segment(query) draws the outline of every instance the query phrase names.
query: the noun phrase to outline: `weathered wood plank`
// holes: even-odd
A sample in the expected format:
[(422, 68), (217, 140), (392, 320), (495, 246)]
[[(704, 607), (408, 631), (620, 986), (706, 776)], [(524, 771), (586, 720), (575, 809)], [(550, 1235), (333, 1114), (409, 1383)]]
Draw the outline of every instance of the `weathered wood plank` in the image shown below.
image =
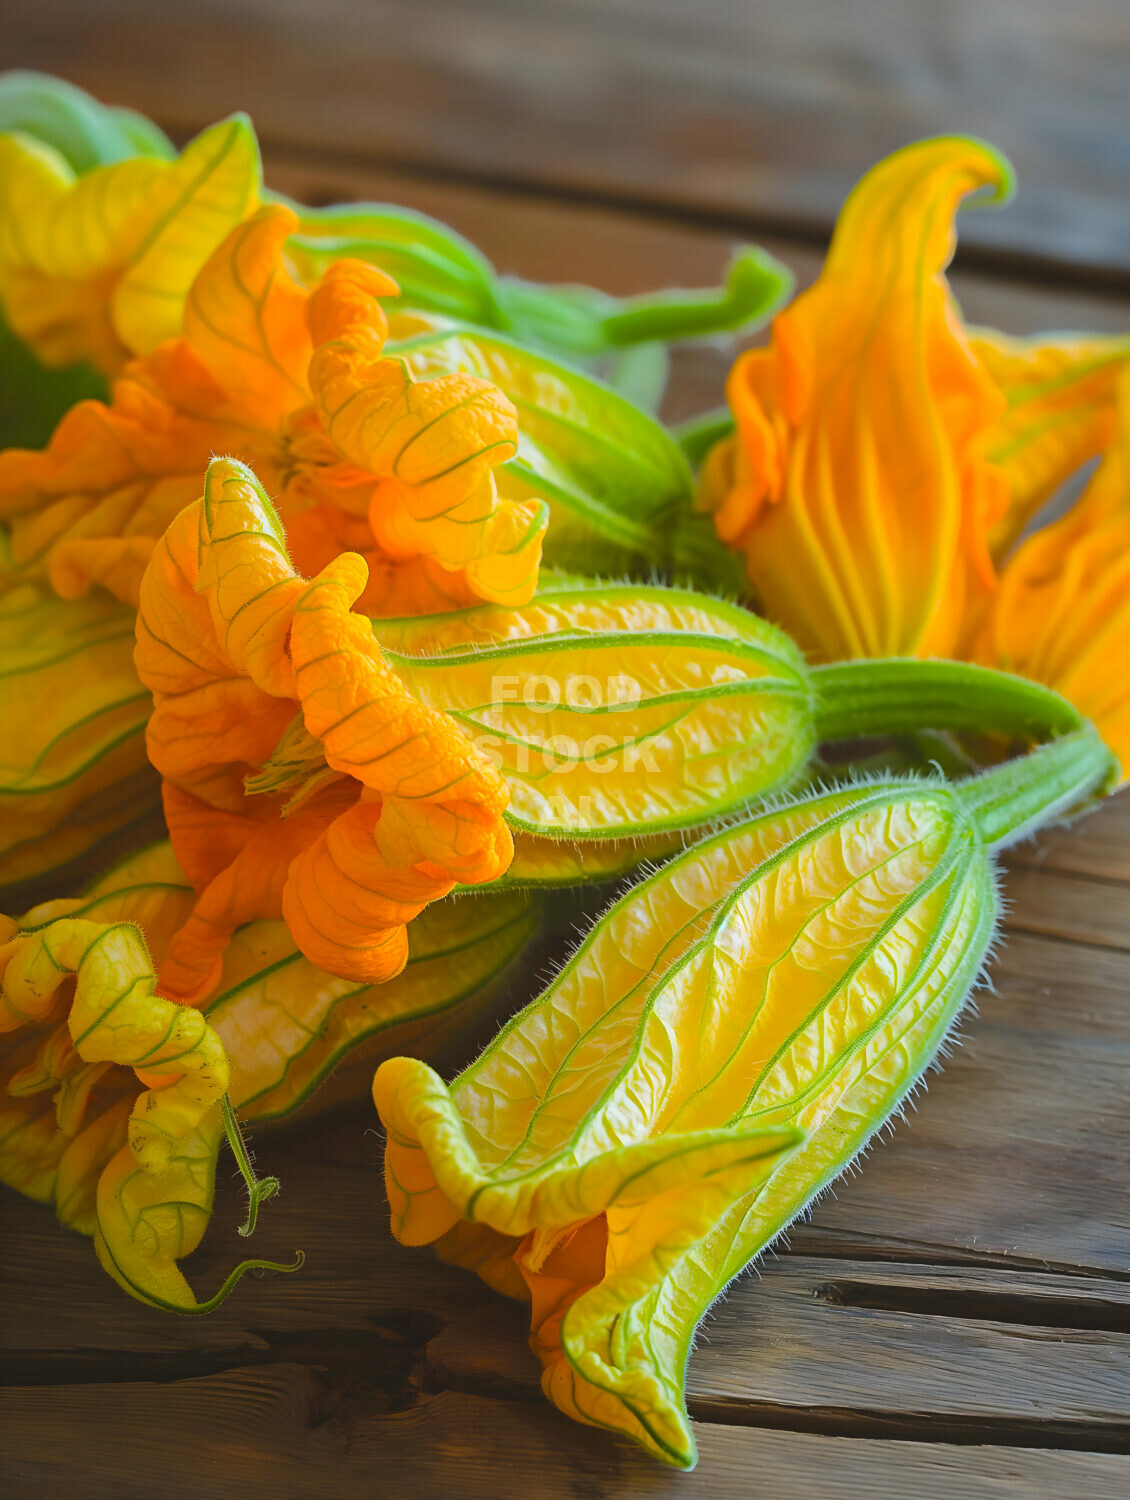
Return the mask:
[(59, 71), (115, 102), (134, 104), (183, 132), (238, 108), (249, 110), (266, 138), (324, 152), (346, 153), (486, 181), (551, 185), (562, 194), (621, 199), (728, 224), (773, 223), (821, 236), (854, 178), (878, 157), (911, 139), (958, 129), (987, 136), (1014, 158), (1023, 194), (1008, 213), (970, 216), (964, 237), (982, 258), (1100, 268), (1112, 279), (1130, 275), (1130, 162), (1111, 146), (1130, 125), (1125, 82), (1130, 30), (1121, 0), (1083, 0), (1071, 7), (1033, 0), (1022, 11), (999, 3), (959, 9), (906, 0), (859, 0), (849, 8), (824, 0), (757, 8), (731, 0), (574, 0), (546, 5), (524, 0), (433, 0), (424, 16), (412, 0), (328, 0), (314, 8), (298, 0), (242, 0), (222, 7), (200, 0), (159, 8), (133, 0), (94, 10), (76, 0), (8, 0), (5, 60)]
[[(1016, 1437), (1101, 1448), (1115, 1439), (1130, 1417), (1130, 1285), (1118, 1281), (966, 1266), (942, 1268), (787, 1256), (736, 1282), (709, 1320), (688, 1372), (692, 1409), (705, 1413), (732, 1406), (731, 1419), (785, 1426), (862, 1421), (872, 1430), (991, 1435), (1006, 1428)], [(16, 1213), (7, 1258), (10, 1314), (4, 1332), (6, 1382), (14, 1385), (181, 1379), (247, 1365), (362, 1363), (388, 1404), (404, 1403), (420, 1388), (536, 1392), (539, 1370), (526, 1345), (526, 1310), (496, 1296), (474, 1278), (438, 1263), (429, 1253), (397, 1247), (366, 1201), (364, 1176), (313, 1163), (287, 1171), (288, 1203), (267, 1230), (272, 1247), (303, 1236), (311, 1256), (299, 1282), (277, 1277), (245, 1284), (220, 1313), (200, 1322), (172, 1318), (123, 1300), (97, 1272), (85, 1246), (57, 1234), (51, 1254), (69, 1294), (47, 1308), (35, 1300), (50, 1226), (45, 1213)], [(75, 1321), (76, 1300), (87, 1298), (115, 1316)], [(315, 1206), (314, 1176), (329, 1186)]]
[(1033, 934), (1011, 933), (990, 973), (995, 989), (979, 991), (975, 1011), (962, 1022), (963, 1041), (890, 1143), (876, 1149), (793, 1236), (794, 1245), (814, 1251), (827, 1247), (826, 1234), (844, 1235), (848, 1246), (880, 1242), (911, 1258), (964, 1251), (1063, 1266), (1092, 1266), (1124, 1273), (1130, 1265), (1130, 1216), (1123, 1187), (1130, 1171), (1130, 1105), (1125, 1084), (1130, 1060), (1130, 1042), (1126, 998), (1130, 990), (1130, 968), (1124, 953), (1086, 949)]
[(1038, 839), (1009, 851), (1007, 862), (1010, 866), (1077, 874), (1130, 884), (1130, 790), (1124, 789), (1095, 812), (1072, 825), (1044, 830)]
[[(360, 200), (396, 202), (429, 214), (449, 224), (477, 244), (500, 271), (542, 281), (592, 284), (617, 295), (630, 295), (669, 285), (691, 286), (716, 284), (739, 238), (735, 233), (646, 219), (624, 208), (564, 204), (534, 193), (520, 196), (497, 189), (479, 189), (366, 167), (304, 162), (290, 152), (268, 144), (264, 157), (268, 183), (298, 200), (314, 203)], [(968, 321), (1022, 336), (1051, 328), (1123, 333), (1130, 324), (1130, 300), (1095, 289), (1037, 287), (960, 269), (950, 278)], [(676, 352), (664, 415), (673, 422), (722, 404), (725, 376), (737, 345), (723, 339)], [(819, 273), (823, 254), (796, 240), (760, 233), (752, 236), (793, 270), (801, 289)]]
[(1004, 885), (1006, 905), (1005, 925), (1007, 929), (1031, 931), (1057, 937), (1076, 944), (1092, 944), (1130, 951), (1130, 885), (1094, 880), (1074, 874), (1063, 874), (1029, 865), (1010, 870)]
[(1130, 1482), (1130, 1461), (1112, 1455), (815, 1436), (707, 1423), (697, 1425), (701, 1464), (691, 1476), (664, 1470), (624, 1443), (569, 1423), (547, 1406), (452, 1392), (423, 1397), (405, 1410), (383, 1411), (366, 1388), (363, 1373), (285, 1365), (163, 1385), (131, 1384), (10, 1392), (6, 1407), (4, 1467), (14, 1491), (33, 1498), (75, 1493), (97, 1500), (150, 1500), (156, 1486), (182, 1500), (272, 1500), (282, 1492), (291, 1500), (374, 1500), (448, 1500), (526, 1500), (534, 1493), (548, 1500), (663, 1500), (667, 1497), (789, 1496), (793, 1500), (901, 1500), (909, 1493), (949, 1500), (1109, 1500)]

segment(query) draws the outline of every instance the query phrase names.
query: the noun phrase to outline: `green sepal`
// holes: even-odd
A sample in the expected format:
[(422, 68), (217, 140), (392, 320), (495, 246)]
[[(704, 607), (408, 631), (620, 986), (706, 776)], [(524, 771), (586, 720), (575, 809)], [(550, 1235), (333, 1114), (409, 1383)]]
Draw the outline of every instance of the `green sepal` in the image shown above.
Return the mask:
[(178, 152), (161, 129), (141, 114), (127, 108), (106, 106), (81, 89), (61, 79), (34, 71), (14, 70), (0, 76), (0, 133), (20, 131), (55, 148), (79, 175), (98, 167), (141, 156), (173, 160)]
[(403, 358), (414, 376), (421, 379), (461, 371), (489, 378), (514, 402), (520, 416), (519, 456), (504, 466), (498, 483), (510, 497), (539, 496), (548, 502), (551, 517), (544, 555), (548, 565), (590, 572), (653, 571), (665, 555), (670, 517), (689, 505), (693, 478), (679, 447), (661, 425), (606, 386), (572, 368), (534, 352), (502, 334), (437, 321), (420, 334), (386, 345), (386, 354)]
[(287, 255), (301, 282), (314, 285), (333, 262), (349, 256), (377, 266), (397, 281), (400, 296), (383, 299), (390, 311), (402, 307), (438, 313), (448, 317), (490, 327), (505, 328), (509, 322), (498, 300), (494, 270), (470, 242), (430, 216), (391, 204), (350, 204), (311, 209), (274, 194), (264, 195), (271, 201), (285, 202), (299, 215), (299, 227), (287, 240)]

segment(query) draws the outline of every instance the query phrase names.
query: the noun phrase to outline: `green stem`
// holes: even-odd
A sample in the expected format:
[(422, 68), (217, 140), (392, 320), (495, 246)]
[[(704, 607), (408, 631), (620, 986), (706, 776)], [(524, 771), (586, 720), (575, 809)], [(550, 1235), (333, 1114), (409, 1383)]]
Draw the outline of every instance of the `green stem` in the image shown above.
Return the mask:
[(279, 1189), (279, 1180), (273, 1176), (258, 1178), (255, 1173), (229, 1096), (225, 1093), (222, 1100), (223, 1124), (228, 1143), (247, 1188), (249, 1197), (247, 1219), (238, 1231), (241, 1236), (248, 1237), (255, 1231), (260, 1204), (272, 1197)]
[(232, 1270), (214, 1296), (205, 1301), (186, 1307), (178, 1304), (153, 1300), (153, 1305), (184, 1315), (200, 1316), (210, 1314), (225, 1302), (238, 1283), (247, 1272), (255, 1270), (292, 1274), (300, 1270), (305, 1263), (305, 1253), (299, 1249), (296, 1253), (294, 1262), (288, 1265), (263, 1259), (249, 1259), (242, 1262)]
[(1013, 843), (1082, 803), (1086, 798), (1107, 788), (1118, 778), (1115, 758), (1092, 725), (1086, 725), (1016, 759), (1004, 763), (956, 785), (964, 806), (973, 814), (987, 847), (1001, 847)]
[(717, 289), (667, 292), (624, 299), (617, 310), (604, 317), (601, 328), (606, 342), (613, 346), (659, 340), (666, 341), (702, 337), (746, 328), (771, 314), (789, 294), (794, 280), (788, 269), (759, 247), (743, 246), (728, 266), (725, 286)]
[(922, 730), (976, 730), (1040, 741), (1071, 733), (1085, 723), (1070, 702), (1045, 686), (1006, 673), (961, 662), (899, 659), (846, 661), (812, 669), (817, 699), (816, 720), (818, 737), (824, 741)]

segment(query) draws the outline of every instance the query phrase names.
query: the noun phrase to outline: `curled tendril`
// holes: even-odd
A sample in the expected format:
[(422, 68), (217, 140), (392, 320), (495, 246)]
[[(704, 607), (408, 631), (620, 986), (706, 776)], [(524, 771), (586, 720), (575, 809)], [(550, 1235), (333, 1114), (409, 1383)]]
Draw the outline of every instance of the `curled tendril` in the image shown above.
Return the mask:
[(268, 1271), (289, 1274), (299, 1271), (305, 1263), (305, 1251), (297, 1250), (293, 1263), (287, 1264), (261, 1259), (250, 1259), (240, 1262), (229, 1274), (212, 1298), (188, 1307), (151, 1298), (153, 1304), (166, 1310), (187, 1316), (197, 1316), (209, 1314), (217, 1310), (226, 1300), (246, 1273), (250, 1271)]

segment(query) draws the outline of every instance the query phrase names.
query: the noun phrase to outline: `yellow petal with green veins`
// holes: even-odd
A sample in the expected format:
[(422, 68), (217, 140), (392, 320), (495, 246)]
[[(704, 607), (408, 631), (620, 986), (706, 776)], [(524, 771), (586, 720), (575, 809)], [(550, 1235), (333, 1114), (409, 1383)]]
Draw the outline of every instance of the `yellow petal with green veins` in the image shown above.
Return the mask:
[(609, 631), (688, 632), (714, 635), (747, 643), (779, 661), (784, 668), (795, 670), (802, 659), (791, 641), (751, 611), (712, 596), (690, 590), (640, 584), (566, 578), (545, 583), (528, 603), (517, 608), (480, 605), (443, 614), (373, 620), (374, 633), (385, 649), (408, 655), (460, 655), (468, 649), (568, 635), (580, 638)]
[(581, 588), (566, 586), (541, 592), (526, 605), (507, 610), (488, 605), (447, 616), (374, 622), (374, 630), (389, 660), (416, 698), (445, 710), (502, 771), (512, 793), (506, 821), (526, 834), (561, 840), (627, 840), (705, 824), (781, 784), (800, 771), (812, 748), (811, 696), (803, 660), (788, 638), (746, 610), (690, 591), (633, 585)]
[[(231, 1098), (246, 1119), (267, 1119), (289, 1114), (307, 1100), (341, 1061), (352, 1071), (355, 1052), (371, 1067), (374, 1056), (410, 1047), (432, 1047), (453, 1028), (464, 1029), (485, 1016), (490, 1020), (505, 976), (537, 930), (539, 909), (532, 899), (518, 892), (488, 892), (479, 897), (452, 897), (428, 907), (413, 923), (408, 961), (400, 975), (380, 985), (358, 984), (320, 971), (299, 952), (283, 921), (259, 921), (239, 929), (226, 953), (220, 993), (208, 1006), (206, 1015), (232, 1058)], [(335, 1080), (333, 1098), (342, 1093)]]
[(67, 602), (29, 585), (16, 585), (0, 597), (0, 720), (6, 728), (0, 754), (0, 846), (6, 883), (37, 877), (90, 848), (105, 833), (158, 805), (159, 781), (147, 763), (143, 736), (152, 701), (133, 667), (134, 613), (102, 593)]
[(114, 290), (111, 313), (119, 336), (130, 351), (144, 355), (180, 333), (185, 300), (196, 274), (234, 225), (240, 223), (258, 204), (260, 167), (257, 140), (246, 116), (236, 115), (209, 128), (196, 137), (158, 180), (146, 230)]
[(93, 1238), (97, 1227), (97, 1187), (100, 1176), (109, 1163), (128, 1143), (128, 1130), (133, 1098), (132, 1092), (111, 1105), (70, 1140), (59, 1161), (54, 1193), (57, 1217), (62, 1225)]
[(75, 988), (66, 1019), (75, 1052), (84, 1063), (116, 1063), (140, 1071), (159, 1085), (142, 1093), (134, 1107), (129, 1130), (130, 1148), (143, 1168), (158, 1169), (170, 1159), (175, 1143), (217, 1103), (228, 1085), (229, 1067), (220, 1040), (199, 1012), (157, 997), (152, 964), (140, 929), (130, 923), (108, 924), (63, 916), (43, 927), (19, 932), (2, 949), (3, 989), (0, 999), (0, 1030), (45, 1021), (55, 1008), (57, 991), (68, 976), (75, 975)]
[(200, 1310), (193, 1292), (176, 1264), (198, 1247), (210, 1218), (217, 1157), (224, 1133), (218, 1103), (179, 1141), (162, 1170), (150, 1173), (140, 1166), (127, 1144), (115, 1154), (98, 1178), (94, 1250), (105, 1270), (127, 1291), (144, 1302), (173, 1311), (190, 1312)]
[[(377, 1070), (373, 1094), (389, 1132), (385, 1172), (395, 1234), (407, 1244), (439, 1242), (444, 1258), (479, 1269), (493, 1285), (514, 1294), (520, 1274), (531, 1304), (532, 1345), (544, 1364), (543, 1387), (560, 1408), (581, 1421), (624, 1431), (666, 1462), (689, 1468), (697, 1456), (683, 1396), (683, 1373), (695, 1325), (726, 1283), (844, 1166), (905, 1096), (936, 1052), (982, 963), (997, 914), (992, 877), (973, 804), (941, 783), (883, 782), (816, 795), (715, 835), (672, 860), (611, 908), (542, 996), (516, 1017), (449, 1089), (420, 1061), (396, 1058)], [(1088, 760), (1083, 782), (1106, 769), (1101, 745), (1078, 752)]]
[(607, 839), (582, 843), (550, 839), (519, 831), (514, 837), (514, 856), (505, 874), (489, 886), (474, 888), (484, 890), (552, 888), (616, 880), (650, 861), (662, 859), (681, 849), (695, 834), (682, 831), (623, 840)]
[(247, 120), (238, 116), (203, 131), (174, 162), (143, 156), (98, 167), (77, 178), (58, 151), (19, 132), (0, 137), (0, 297), (11, 327), (45, 365), (56, 368), (86, 360), (108, 374), (116, 374), (131, 355), (148, 353), (180, 331), (186, 294), (197, 272), (230, 230), (257, 205), (259, 186), (258, 147)]

